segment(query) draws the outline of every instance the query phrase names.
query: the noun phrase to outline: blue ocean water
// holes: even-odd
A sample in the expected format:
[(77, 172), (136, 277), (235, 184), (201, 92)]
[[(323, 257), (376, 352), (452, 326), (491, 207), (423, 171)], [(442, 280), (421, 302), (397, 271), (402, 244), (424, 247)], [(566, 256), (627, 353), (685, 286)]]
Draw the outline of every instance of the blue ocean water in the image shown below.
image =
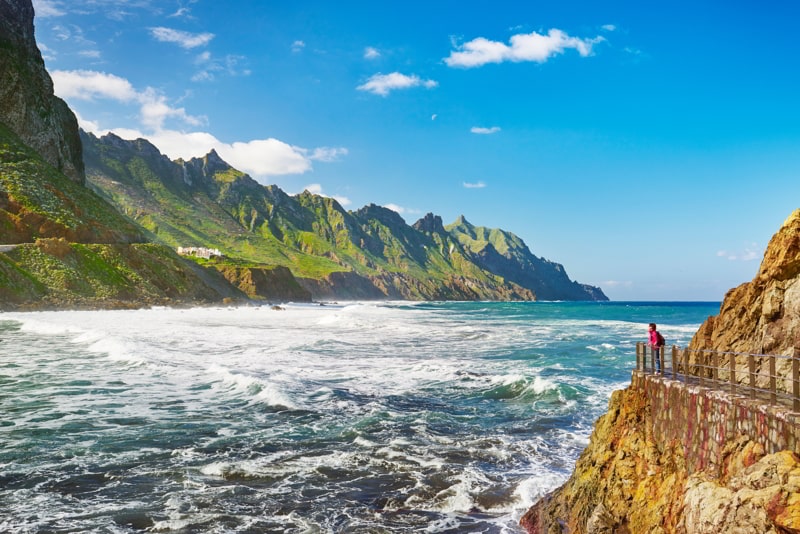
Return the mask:
[(390, 302), (284, 306), (281, 312), (262, 307), (20, 313), (0, 313), (0, 532), (326, 532), (519, 532), (518, 519), (535, 500), (566, 481), (612, 391), (629, 385), (636, 341), (646, 341), (647, 323), (656, 322), (670, 344), (686, 345), (704, 318), (719, 312), (719, 303), (424, 303)]

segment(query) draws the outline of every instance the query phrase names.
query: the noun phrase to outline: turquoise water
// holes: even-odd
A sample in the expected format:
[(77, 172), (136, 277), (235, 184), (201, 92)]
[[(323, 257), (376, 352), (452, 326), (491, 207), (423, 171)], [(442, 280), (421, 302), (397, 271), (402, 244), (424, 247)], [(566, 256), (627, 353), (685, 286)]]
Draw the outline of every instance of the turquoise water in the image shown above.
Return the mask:
[(636, 342), (645, 340), (648, 322), (657, 322), (668, 343), (685, 345), (705, 318), (718, 312), (720, 303), (389, 303), (286, 305), (282, 312), (263, 308), (24, 313), (0, 316), (0, 532), (518, 532), (517, 520), (534, 501), (566, 480), (611, 392), (629, 384)]

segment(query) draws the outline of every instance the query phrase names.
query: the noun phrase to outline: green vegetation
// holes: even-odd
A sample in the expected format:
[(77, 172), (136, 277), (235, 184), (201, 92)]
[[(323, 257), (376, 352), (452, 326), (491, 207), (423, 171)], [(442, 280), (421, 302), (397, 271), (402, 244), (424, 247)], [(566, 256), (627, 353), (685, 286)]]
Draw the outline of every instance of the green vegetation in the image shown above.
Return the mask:
[(501, 230), (474, 227), (462, 219), (446, 231), (437, 217), (438, 226), (424, 231), (407, 225), (397, 213), (372, 204), (354, 212), (346, 211), (333, 199), (305, 192), (291, 197), (275, 186), (263, 186), (221, 160), (214, 152), (201, 159), (170, 162), (145, 140), (126, 141), (109, 135), (101, 139), (82, 133), (88, 183), (121, 211), (146, 228), (153, 240), (171, 247), (188, 246), (219, 248), (228, 259), (212, 266), (285, 266), (299, 279), (322, 281), (337, 273), (348, 273), (348, 285), (356, 278), (379, 294), (396, 298), (429, 299), (532, 299), (532, 277), (514, 272), (517, 268), (547, 263), (533, 256), (519, 237)]
[(8, 307), (23, 305), (27, 307), (59, 307), (65, 305), (123, 307), (184, 301), (191, 302), (220, 300), (220, 296), (206, 286), (189, 264), (168, 248), (157, 244), (110, 245), (70, 243), (62, 239), (42, 239), (33, 244), (20, 245), (11, 251), (0, 256), (0, 301)]
[(35, 152), (29, 148), (12, 132), (0, 122), (0, 226), (6, 230), (0, 239), (6, 242), (25, 242), (40, 237), (68, 237), (74, 240), (104, 242), (129, 242), (142, 240), (141, 231), (90, 190), (75, 183), (47, 163)]

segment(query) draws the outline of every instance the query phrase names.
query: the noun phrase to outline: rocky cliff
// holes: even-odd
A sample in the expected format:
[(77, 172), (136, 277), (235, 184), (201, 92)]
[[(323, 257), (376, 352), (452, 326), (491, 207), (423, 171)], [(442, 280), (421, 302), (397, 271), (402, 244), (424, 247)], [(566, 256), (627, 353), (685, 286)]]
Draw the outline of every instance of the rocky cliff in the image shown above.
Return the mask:
[(311, 292), (302, 287), (287, 268), (279, 266), (265, 267), (258, 267), (223, 265), (215, 267), (227, 280), (250, 298), (256, 300), (306, 302), (311, 302)]
[[(764, 447), (742, 433), (719, 437), (714, 434), (701, 443), (707, 447), (707, 440), (721, 440), (719, 463), (698, 462), (704, 447), (686, 449), (682, 434), (690, 434), (690, 428), (677, 429), (678, 425), (696, 423), (711, 426), (718, 417), (709, 398), (691, 391), (672, 389), (679, 396), (673, 399), (662, 381), (655, 379), (613, 394), (606, 414), (597, 421), (588, 446), (578, 460), (573, 474), (566, 484), (533, 506), (521, 519), (521, 524), (530, 534), (671, 533), (702, 534), (740, 533), (779, 534), (800, 532), (800, 459), (794, 451), (786, 450), (768, 454)], [(706, 411), (707, 419), (679, 419), (673, 427), (677, 432), (662, 432), (666, 417), (653, 417), (654, 411), (665, 407), (663, 402), (679, 399), (699, 413)], [(652, 406), (661, 392), (659, 406)]]
[(703, 349), (726, 350), (755, 353), (792, 355), (793, 347), (800, 347), (800, 208), (791, 214), (770, 241), (758, 272), (752, 281), (731, 290), (726, 294), (718, 316), (709, 318), (700, 328), (690, 344), (690, 348), (697, 350)]
[(28, 145), (38, 152), (47, 162), (77, 183), (84, 183), (84, 169), (77, 120), (64, 101), (54, 96), (52, 80), (46, 70), (34, 36), (34, 11), (30, 0), (0, 0), (0, 91), (0, 119)]
[[(716, 534), (729, 532), (786, 534), (800, 532), (800, 426), (799, 416), (779, 407), (767, 407), (756, 401), (635, 372), (630, 388), (613, 393), (608, 412), (597, 421), (587, 449), (582, 453), (568, 482), (533, 506), (520, 522), (529, 533), (665, 533)], [(695, 335), (689, 348), (792, 354), (798, 346), (800, 278), (800, 210), (795, 211), (771, 240), (755, 279), (727, 293), (718, 316), (708, 318)]]

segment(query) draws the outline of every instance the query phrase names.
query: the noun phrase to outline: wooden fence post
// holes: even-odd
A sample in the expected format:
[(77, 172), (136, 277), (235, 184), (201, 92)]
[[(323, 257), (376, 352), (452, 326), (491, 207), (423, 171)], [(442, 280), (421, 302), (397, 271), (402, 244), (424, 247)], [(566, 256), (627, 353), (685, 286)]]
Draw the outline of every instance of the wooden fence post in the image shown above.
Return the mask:
[(672, 376), (673, 380), (677, 378), (677, 361), (676, 363), (678, 352), (678, 347), (673, 344), (671, 351)]
[(641, 342), (637, 342), (636, 347), (636, 367), (637, 371), (641, 371), (642, 369), (642, 353), (643, 343)]
[(654, 374), (655, 372), (655, 353), (651, 346), (650, 348), (650, 372)]
[(711, 356), (711, 374), (710, 372), (711, 377), (715, 383), (719, 381), (719, 359), (718, 355), (716, 351), (712, 351)]
[(793, 410), (796, 412), (800, 412), (800, 347), (794, 347), (793, 353), (792, 364), (793, 395)]
[(698, 370), (699, 387), (703, 387), (704, 378), (705, 370), (705, 352), (702, 348), (697, 354), (696, 359)]
[(730, 352), (730, 366), (729, 364), (730, 372), (730, 385), (731, 393), (735, 394), (736, 390), (736, 354)]
[(750, 398), (753, 399), (756, 397), (756, 387), (755, 364), (755, 357), (751, 352), (748, 356), (749, 385), (750, 389)]
[(770, 385), (770, 399), (772, 404), (777, 404), (777, 388), (776, 365), (776, 360), (774, 355), (769, 355), (769, 363)]

